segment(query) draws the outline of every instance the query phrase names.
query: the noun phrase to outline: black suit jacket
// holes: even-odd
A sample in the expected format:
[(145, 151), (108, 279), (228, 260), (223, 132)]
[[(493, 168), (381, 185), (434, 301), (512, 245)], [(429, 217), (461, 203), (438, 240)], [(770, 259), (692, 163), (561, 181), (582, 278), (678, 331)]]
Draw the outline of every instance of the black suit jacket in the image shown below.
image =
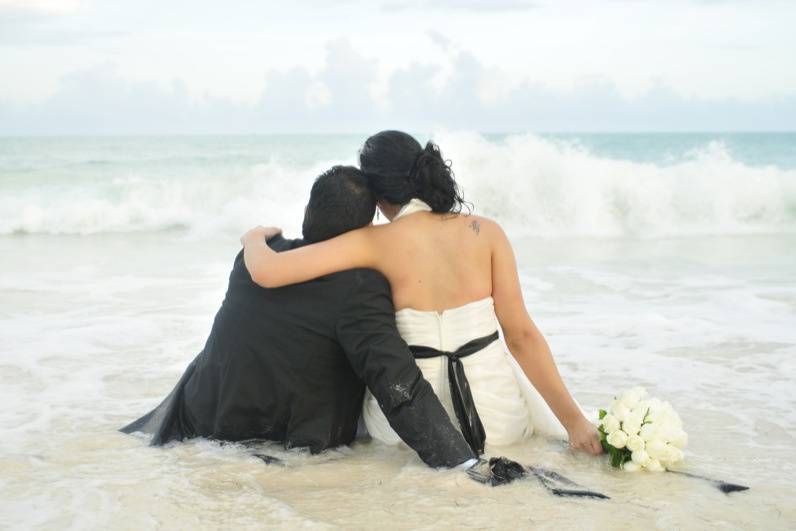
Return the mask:
[[(370, 388), (395, 431), (432, 467), (455, 466), (475, 456), (460, 433), (454, 426), (417, 367), (409, 349), (397, 331), (389, 284), (379, 272), (363, 269), (345, 271), (300, 284), (274, 289), (263, 289), (252, 281), (240, 253), (236, 257), (224, 303), (218, 312), (205, 347), (186, 370), (173, 392), (154, 410), (121, 430), (127, 433), (139, 431), (153, 434), (152, 445), (160, 445), (172, 440), (199, 436), (227, 440), (265, 439), (285, 442), (286, 447), (308, 447), (314, 452), (349, 443), (355, 438), (365, 385)], [(301, 245), (303, 241), (274, 238), (268, 244), (278, 252)]]

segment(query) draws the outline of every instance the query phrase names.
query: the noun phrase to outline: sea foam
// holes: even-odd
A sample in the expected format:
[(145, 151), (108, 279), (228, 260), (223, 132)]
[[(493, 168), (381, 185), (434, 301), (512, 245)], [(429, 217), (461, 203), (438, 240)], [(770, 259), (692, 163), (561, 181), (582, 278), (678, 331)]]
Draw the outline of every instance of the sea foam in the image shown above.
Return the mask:
[(668, 164), (644, 163), (600, 157), (578, 143), (551, 140), (534, 135), (511, 136), (501, 143), (491, 142), (476, 134), (450, 133), (438, 135), (437, 139), (451, 160), (466, 197), (473, 201), (478, 212), (497, 219), (523, 235), (657, 236), (712, 233), (791, 232), (796, 230), (796, 171), (747, 165), (734, 159), (723, 143), (714, 141)]
[[(796, 233), (796, 170), (770, 166), (753, 166), (735, 159), (724, 144), (716, 140), (664, 164), (604, 157), (579, 143), (535, 135), (512, 135), (495, 142), (477, 134), (462, 132), (438, 132), (434, 137), (452, 166), (466, 198), (474, 205), (474, 212), (499, 220), (512, 234), (526, 236), (632, 236), (649, 237), (700, 234)], [(180, 230), (192, 235), (238, 234), (255, 224), (279, 225), (294, 233), (298, 231), (312, 180), (330, 165), (351, 160), (352, 153), (340, 153), (341, 160), (324, 159), (300, 165), (269, 156), (245, 168), (230, 164), (228, 170), (197, 173), (193, 165), (189, 175), (181, 175), (179, 165), (155, 174), (126, 166), (124, 159), (104, 165), (105, 179), (65, 179), (55, 182), (0, 185), (0, 234), (89, 234)]]

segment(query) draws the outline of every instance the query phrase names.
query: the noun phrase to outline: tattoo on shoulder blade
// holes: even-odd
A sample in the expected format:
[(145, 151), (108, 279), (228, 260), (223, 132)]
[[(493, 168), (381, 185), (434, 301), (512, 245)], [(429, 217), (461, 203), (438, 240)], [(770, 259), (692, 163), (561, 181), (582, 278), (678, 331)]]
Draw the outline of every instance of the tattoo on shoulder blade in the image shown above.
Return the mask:
[(480, 234), (480, 224), (478, 220), (473, 220), (469, 225), (469, 226), (477, 236)]

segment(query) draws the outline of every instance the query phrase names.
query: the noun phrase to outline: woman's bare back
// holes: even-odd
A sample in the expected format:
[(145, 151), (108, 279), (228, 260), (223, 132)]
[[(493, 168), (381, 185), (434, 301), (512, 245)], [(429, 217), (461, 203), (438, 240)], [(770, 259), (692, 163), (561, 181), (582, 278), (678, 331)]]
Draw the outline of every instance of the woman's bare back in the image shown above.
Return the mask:
[(494, 222), (475, 215), (434, 214), (427, 212), (418, 212), (398, 219), (389, 224), (371, 228), (379, 247), (378, 268), (384, 273), (390, 282), (396, 309), (412, 308), (418, 310), (440, 311), (456, 307), (491, 296), (492, 292), (492, 247), (490, 241), (490, 230)]

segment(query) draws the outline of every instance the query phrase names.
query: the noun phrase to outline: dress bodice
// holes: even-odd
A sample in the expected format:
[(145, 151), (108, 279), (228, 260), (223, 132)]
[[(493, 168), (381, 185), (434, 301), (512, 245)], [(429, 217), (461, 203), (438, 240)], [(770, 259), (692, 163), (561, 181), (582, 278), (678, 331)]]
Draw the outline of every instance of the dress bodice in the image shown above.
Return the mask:
[(426, 346), (442, 350), (453, 351), (464, 344), (473, 339), (489, 335), (497, 330), (498, 324), (494, 309), (494, 302), (490, 296), (482, 299), (440, 312), (434, 311), (424, 311), (407, 308), (400, 310), (396, 313), (396, 321), (398, 329), (401, 335), (408, 344)]

